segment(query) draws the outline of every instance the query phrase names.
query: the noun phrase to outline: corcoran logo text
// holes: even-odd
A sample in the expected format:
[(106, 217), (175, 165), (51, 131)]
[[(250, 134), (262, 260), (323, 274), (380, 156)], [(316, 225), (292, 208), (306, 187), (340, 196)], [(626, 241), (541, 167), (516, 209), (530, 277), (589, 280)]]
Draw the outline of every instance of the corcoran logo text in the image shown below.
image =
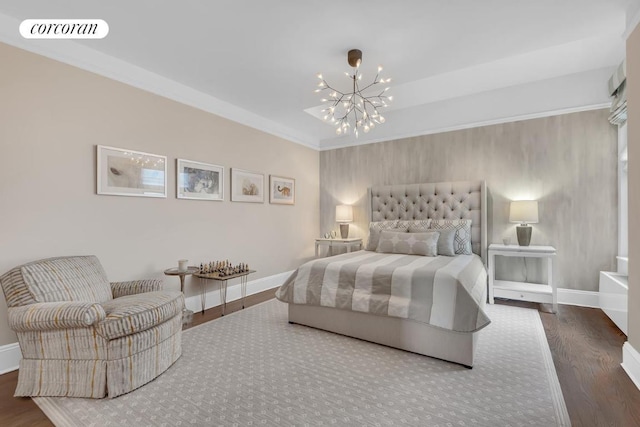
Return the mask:
[(22, 36), (27, 39), (101, 39), (107, 36), (109, 30), (109, 26), (104, 20), (98, 19), (27, 19), (22, 22), (19, 29)]

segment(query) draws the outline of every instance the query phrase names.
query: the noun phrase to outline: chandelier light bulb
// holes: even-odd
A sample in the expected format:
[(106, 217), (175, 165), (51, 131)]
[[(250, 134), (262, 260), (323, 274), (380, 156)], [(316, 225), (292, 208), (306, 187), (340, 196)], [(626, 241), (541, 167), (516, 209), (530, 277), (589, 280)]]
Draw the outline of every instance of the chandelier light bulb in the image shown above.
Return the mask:
[(353, 133), (357, 138), (361, 130), (367, 133), (375, 127), (375, 123), (379, 124), (384, 123), (385, 119), (379, 113), (378, 109), (387, 107), (394, 97), (387, 96), (388, 87), (380, 87), (392, 79), (379, 77), (383, 68), (380, 64), (377, 68), (378, 73), (371, 83), (362, 85), (358, 82), (363, 81), (363, 74), (359, 72), (359, 67), (362, 63), (362, 52), (356, 48), (348, 51), (347, 60), (352, 69), (352, 73), (344, 72), (349, 80), (349, 90), (343, 91), (336, 89), (323, 79), (322, 74), (318, 72), (317, 76), (320, 80), (316, 93), (329, 90), (321, 102), (328, 104), (322, 111), (324, 120), (333, 123), (336, 127), (336, 135), (348, 134), (349, 129), (353, 127)]

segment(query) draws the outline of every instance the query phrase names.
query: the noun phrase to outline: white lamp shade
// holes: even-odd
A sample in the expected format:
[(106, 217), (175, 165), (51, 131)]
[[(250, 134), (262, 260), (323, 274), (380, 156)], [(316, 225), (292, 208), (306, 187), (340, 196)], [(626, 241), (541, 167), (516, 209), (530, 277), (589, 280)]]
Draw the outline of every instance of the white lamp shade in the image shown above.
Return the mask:
[(532, 223), (538, 223), (539, 218), (538, 215), (538, 201), (522, 200), (524, 201), (512, 201), (510, 205), (510, 212), (509, 221), (513, 223), (519, 223), (523, 224)]
[(337, 205), (336, 208), (336, 222), (343, 223), (353, 222), (353, 213), (352, 206), (348, 205)]

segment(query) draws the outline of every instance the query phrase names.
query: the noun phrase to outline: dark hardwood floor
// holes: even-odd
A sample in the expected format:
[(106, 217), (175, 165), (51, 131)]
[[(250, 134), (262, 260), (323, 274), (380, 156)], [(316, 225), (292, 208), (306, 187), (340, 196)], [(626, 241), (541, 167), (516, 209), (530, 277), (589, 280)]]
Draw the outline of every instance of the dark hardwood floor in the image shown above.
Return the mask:
[[(556, 316), (550, 312), (550, 305), (497, 300), (497, 303), (521, 306), (538, 310), (543, 323), (573, 427), (601, 426), (640, 427), (640, 393), (621, 367), (621, 350), (626, 338), (601, 310), (597, 309), (561, 305)], [(0, 426), (53, 426), (30, 398), (14, 398), (13, 394), (17, 381), (17, 371), (0, 376)], [(195, 313), (191, 327), (219, 318), (222, 310), (217, 306), (202, 313)], [(274, 289), (247, 297), (246, 306), (254, 305), (274, 297)], [(227, 304), (227, 314), (241, 309), (240, 303), (236, 301)]]
[(640, 426), (640, 391), (636, 387), (620, 365), (622, 361), (622, 346), (627, 338), (600, 309), (560, 305), (558, 315), (551, 314), (551, 307), (544, 304), (520, 303), (513, 301), (501, 301), (501, 303), (538, 309), (543, 323), (560, 383), (573, 426), (614, 426), (629, 427)]

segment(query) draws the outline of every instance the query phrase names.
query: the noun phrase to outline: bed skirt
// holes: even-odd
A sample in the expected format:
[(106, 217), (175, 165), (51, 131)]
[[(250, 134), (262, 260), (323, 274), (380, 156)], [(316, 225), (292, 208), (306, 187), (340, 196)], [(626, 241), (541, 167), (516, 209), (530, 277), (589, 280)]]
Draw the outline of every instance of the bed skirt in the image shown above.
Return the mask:
[(344, 310), (328, 307), (294, 304), (289, 304), (289, 322), (312, 327), (420, 354), (460, 364), (470, 368), (473, 366), (478, 332), (460, 332), (450, 331), (412, 320), (393, 317), (388, 317), (361, 312)]

